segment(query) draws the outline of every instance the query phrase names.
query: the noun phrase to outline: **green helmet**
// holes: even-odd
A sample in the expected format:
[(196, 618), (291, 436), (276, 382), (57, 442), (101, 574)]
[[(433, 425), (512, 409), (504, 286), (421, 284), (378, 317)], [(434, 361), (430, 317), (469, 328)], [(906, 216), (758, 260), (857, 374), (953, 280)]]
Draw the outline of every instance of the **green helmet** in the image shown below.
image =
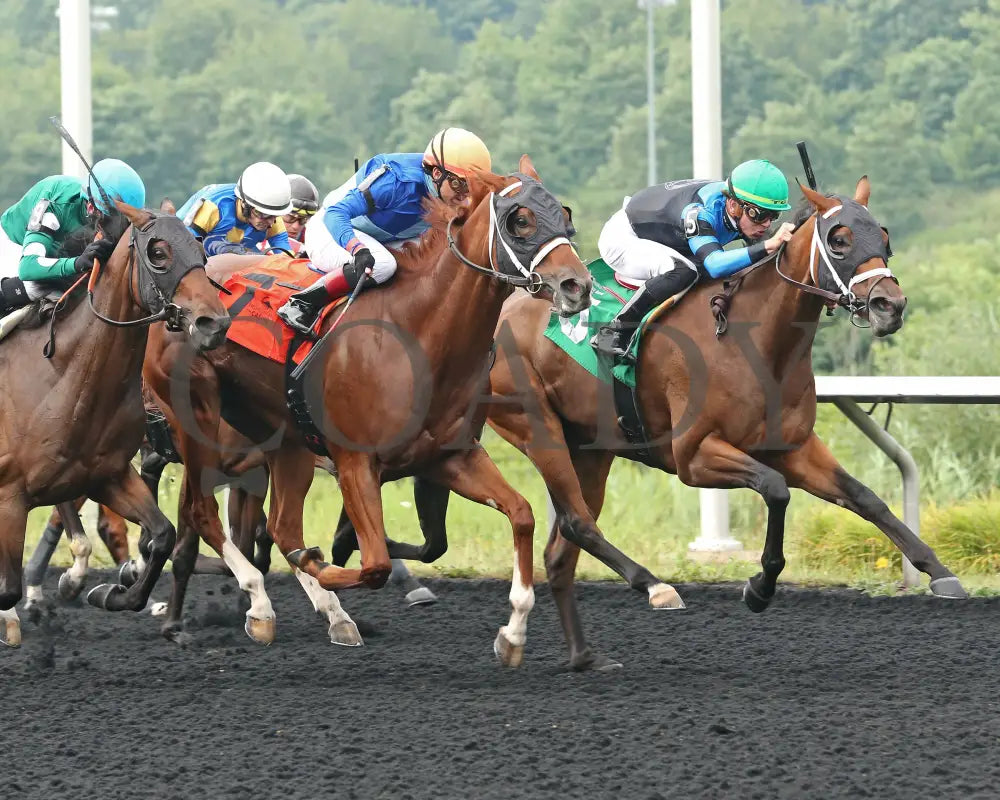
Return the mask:
[(787, 180), (779, 169), (767, 160), (757, 159), (741, 163), (733, 169), (728, 180), (728, 190), (730, 195), (747, 203), (763, 208), (778, 211), (789, 210), (788, 197), (789, 192)]

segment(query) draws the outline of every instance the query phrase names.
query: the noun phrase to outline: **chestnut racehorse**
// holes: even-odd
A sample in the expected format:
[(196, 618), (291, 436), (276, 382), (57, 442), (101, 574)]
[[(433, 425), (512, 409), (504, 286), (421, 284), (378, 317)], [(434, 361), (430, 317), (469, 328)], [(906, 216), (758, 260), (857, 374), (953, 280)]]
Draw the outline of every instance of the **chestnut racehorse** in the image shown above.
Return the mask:
[[(504, 663), (519, 664), (523, 652), (527, 615), (533, 605), (532, 560), (533, 513), (525, 500), (507, 484), (474, 436), (486, 412), (479, 404), (485, 387), (495, 325), (512, 285), (525, 285), (569, 316), (588, 306), (591, 278), (569, 242), (571, 227), (567, 213), (541, 185), (527, 155), (519, 164), (524, 177), (483, 174), (471, 178), (467, 208), (457, 216), (441, 203), (430, 203), (427, 216), (434, 226), (418, 243), (406, 245), (397, 253), (398, 271), (392, 284), (360, 295), (330, 342), (319, 350), (307, 394), (339, 480), (346, 510), (357, 528), (362, 554), (361, 570), (328, 565), (317, 548), (304, 548), (302, 525), (303, 501), (313, 478), (314, 458), (286, 408), (283, 367), (231, 343), (198, 359), (185, 359), (185, 343), (159, 329), (153, 332), (144, 372), (146, 380), (175, 432), (186, 469), (178, 547), (174, 557), (175, 588), (165, 634), (180, 630), (183, 595), (197, 546), (197, 530), (226, 561), (251, 598), (246, 631), (257, 641), (272, 641), (275, 617), (258, 572), (223, 535), (211, 486), (220, 458), (216, 443), (220, 415), (254, 442), (265, 442), (278, 432), (274, 446), (266, 450), (273, 489), (269, 531), (319, 611), (327, 612), (333, 641), (360, 644), (356, 629), (330, 590), (360, 585), (381, 587), (391, 571), (381, 507), (381, 482), (415, 474), (503, 512), (513, 525), (515, 550), (511, 621), (498, 635), (494, 646)], [(512, 266), (511, 252), (521, 252), (529, 265)]]
[(95, 262), (86, 297), (68, 311), (56, 313), (54, 352), (42, 357), (50, 338), (49, 326), (16, 330), (0, 347), (0, 465), (0, 642), (19, 644), (20, 628), (14, 608), (22, 593), (22, 560), (26, 520), (29, 508), (73, 501), (85, 494), (154, 532), (153, 557), (135, 585), (127, 591), (117, 586), (98, 587), (87, 596), (92, 604), (111, 610), (141, 610), (173, 546), (175, 531), (129, 463), (143, 437), (144, 413), (140, 395), (141, 369), (149, 322), (167, 318), (199, 349), (213, 348), (223, 342), (230, 318), (204, 272), (204, 252), (180, 220), (118, 203), (117, 208), (126, 218), (114, 252), (102, 270)]
[[(806, 201), (796, 218), (799, 228), (779, 256), (743, 272), (742, 287), (732, 296), (726, 334), (717, 337), (709, 306), (719, 295), (719, 283), (698, 285), (663, 320), (649, 324), (637, 358), (637, 400), (649, 446), (641, 448), (623, 436), (609, 384), (594, 377), (543, 334), (550, 319), (546, 310), (518, 296), (504, 307), (497, 333), (497, 361), (491, 373), (492, 392), (501, 402), (491, 406), (488, 422), (500, 435), (530, 457), (543, 476), (557, 515), (545, 553), (546, 568), (569, 649), (570, 666), (579, 670), (612, 668), (620, 665), (587, 647), (572, 586), (580, 547), (603, 562), (662, 608), (682, 608), (684, 603), (646, 570), (607, 542), (597, 524), (610, 468), (616, 456), (637, 460), (678, 476), (691, 487), (752, 489), (762, 496), (769, 511), (760, 571), (744, 587), (744, 600), (755, 613), (767, 608), (785, 563), (783, 551), (784, 517), (792, 486), (849, 509), (878, 526), (916, 567), (930, 575), (933, 594), (956, 599), (966, 596), (958, 580), (875, 494), (844, 470), (813, 431), (817, 402), (810, 354), (821, 310), (838, 302), (869, 322), (874, 336), (890, 335), (900, 328), (906, 299), (887, 267), (888, 236), (866, 209), (871, 187), (866, 176), (858, 182), (854, 199), (822, 195), (802, 186)], [(447, 495), (439, 492), (416, 495), (420, 517), (438, 522), (424, 527), (425, 534), (443, 539)], [(344, 560), (352, 548), (350, 527), (343, 527), (333, 550)], [(430, 537), (424, 548), (441, 548)]]

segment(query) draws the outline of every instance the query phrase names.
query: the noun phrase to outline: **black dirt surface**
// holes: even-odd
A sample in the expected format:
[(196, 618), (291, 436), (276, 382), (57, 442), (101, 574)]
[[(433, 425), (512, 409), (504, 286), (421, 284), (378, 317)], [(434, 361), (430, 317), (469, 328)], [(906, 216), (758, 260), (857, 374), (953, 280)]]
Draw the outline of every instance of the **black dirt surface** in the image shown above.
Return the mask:
[[(128, 613), (112, 614), (81, 605), (55, 607), (54, 615), (32, 623), (22, 612), (23, 648), (0, 650), (0, 797), (7, 798), (435, 798), (699, 798), (872, 797), (996, 798), (1000, 793), (1000, 675), (997, 653), (1000, 601), (994, 598), (956, 602), (923, 597), (873, 598), (854, 591), (782, 588), (771, 609), (758, 617), (743, 607), (737, 586), (680, 586), (687, 611), (653, 612), (642, 596), (617, 583), (580, 586), (583, 617), (593, 642), (625, 667), (605, 674), (568, 674), (554, 607), (546, 586), (539, 585), (524, 664), (518, 671), (501, 668), (492, 657), (492, 639), (508, 615), (506, 583), (494, 581), (430, 581), (441, 602), (428, 608), (405, 609), (400, 590), (352, 591), (340, 596), (367, 639), (365, 648), (345, 649), (328, 643), (325, 626), (290, 575), (266, 580), (278, 617), (278, 639), (267, 649), (245, 638), (233, 580), (195, 576), (189, 594), (189, 642), (183, 648), (159, 637), (159, 619)], [(54, 594), (57, 574), (50, 574), (47, 589)], [(166, 598), (167, 577), (154, 595)]]

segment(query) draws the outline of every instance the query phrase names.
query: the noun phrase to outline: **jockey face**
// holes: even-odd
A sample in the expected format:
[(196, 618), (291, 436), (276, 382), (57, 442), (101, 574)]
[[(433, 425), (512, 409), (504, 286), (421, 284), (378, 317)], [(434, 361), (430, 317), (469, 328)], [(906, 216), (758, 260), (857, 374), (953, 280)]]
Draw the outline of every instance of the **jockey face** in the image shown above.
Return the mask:
[(294, 211), (283, 216), (284, 224), (289, 237), (298, 241), (302, 241), (305, 227), (310, 215), (302, 215), (298, 212)]
[(440, 199), (452, 206), (460, 205), (468, 195), (468, 184), (466, 180), (453, 172), (443, 170), (438, 167), (433, 167), (431, 174), (432, 181), (439, 187)]
[(776, 212), (748, 204), (729, 197), (726, 202), (727, 213), (736, 221), (739, 233), (748, 241), (755, 242), (764, 238), (771, 225), (778, 216)]
[(252, 227), (259, 231), (266, 231), (274, 224), (277, 218), (275, 215), (265, 215), (254, 207), (250, 207), (249, 211), (248, 220)]

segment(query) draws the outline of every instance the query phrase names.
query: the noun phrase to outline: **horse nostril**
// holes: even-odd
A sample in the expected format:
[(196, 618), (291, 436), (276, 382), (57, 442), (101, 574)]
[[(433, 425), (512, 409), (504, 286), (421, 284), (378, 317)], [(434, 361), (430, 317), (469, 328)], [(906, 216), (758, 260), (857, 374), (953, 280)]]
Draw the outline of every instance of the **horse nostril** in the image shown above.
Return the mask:
[(228, 329), (231, 321), (229, 317), (215, 317), (206, 315), (197, 317), (194, 323), (194, 327), (203, 336), (210, 339), (218, 337), (225, 333)]
[(560, 284), (560, 292), (567, 297), (579, 297), (589, 292), (589, 287), (584, 283), (575, 278), (564, 279)]

